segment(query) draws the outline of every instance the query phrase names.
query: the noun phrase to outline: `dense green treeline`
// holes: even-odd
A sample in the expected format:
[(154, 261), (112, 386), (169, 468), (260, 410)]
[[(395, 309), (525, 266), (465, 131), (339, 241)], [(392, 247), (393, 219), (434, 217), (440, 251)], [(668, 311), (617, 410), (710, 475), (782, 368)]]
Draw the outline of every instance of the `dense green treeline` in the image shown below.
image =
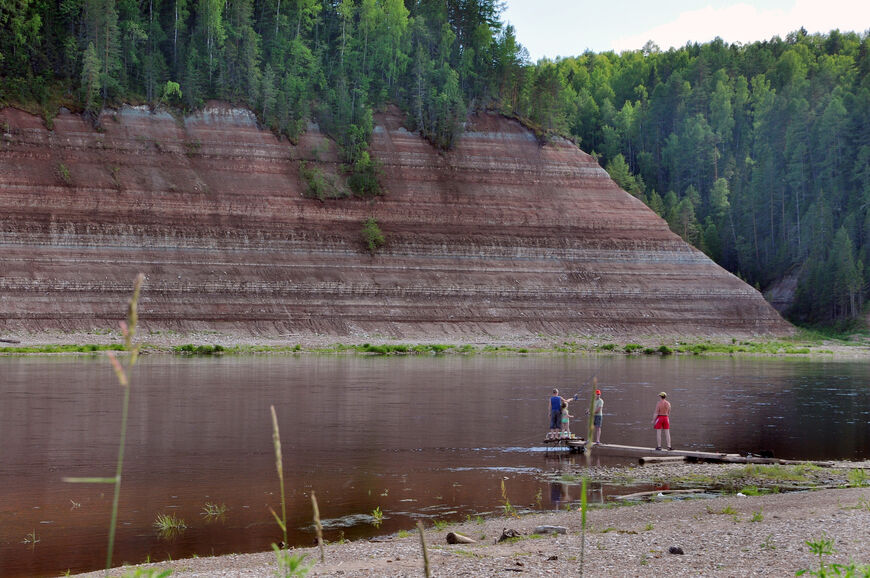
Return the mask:
[(451, 148), (469, 111), (488, 107), (521, 119), (543, 138), (550, 134), (569, 136), (598, 157), (616, 181), (664, 217), (674, 231), (750, 282), (764, 288), (786, 275), (800, 276), (793, 319), (825, 323), (857, 316), (863, 306), (870, 238), (870, 44), (867, 34), (808, 35), (804, 31), (748, 45), (729, 45), (719, 41), (664, 51), (650, 44), (640, 51), (594, 54), (532, 64), (511, 28), (500, 21), (501, 0), (59, 0), (0, 0), (0, 102), (42, 106), (48, 122), (60, 101), (95, 118), (102, 107), (124, 101), (195, 109), (212, 97), (243, 104), (255, 110), (264, 125), (293, 141), (313, 119), (341, 145), (351, 188), (360, 195), (378, 194), (377, 165), (366, 152), (373, 125), (373, 111), (391, 102), (401, 106), (408, 126), (440, 147)]
[[(5, 100), (47, 101), (52, 81), (65, 81), (79, 91), (73, 95), (85, 112), (96, 112), (108, 103), (133, 100), (152, 103), (172, 99), (173, 103), (193, 110), (212, 97), (247, 104), (259, 114), (266, 125), (294, 139), (312, 118), (322, 122), (342, 142), (349, 158), (356, 160), (370, 131), (372, 109), (390, 101), (405, 105), (411, 122), (437, 145), (450, 146), (469, 106), (490, 99), (496, 68), (506, 74), (511, 66), (502, 63), (509, 59), (518, 69), (520, 49), (509, 29), (502, 31), (497, 0), (145, 0), (65, 0), (55, 3), (32, 0), (0, 0), (0, 71), (5, 82), (0, 96)], [(179, 91), (167, 96), (166, 82), (178, 83)], [(508, 56), (500, 47), (507, 42)]]
[(313, 119), (340, 143), (346, 161), (353, 170), (352, 184), (360, 192), (372, 191), (377, 169), (365, 151), (371, 131), (373, 110), (393, 101), (407, 110), (409, 124), (440, 147), (451, 147), (470, 107), (489, 101), (497, 74), (507, 75), (524, 64), (511, 30), (499, 22), (500, 3), (495, 0), (175, 0), (0, 0), (0, 102), (38, 103), (49, 112), (59, 98), (95, 119), (101, 108), (123, 101), (167, 104), (195, 110), (208, 99), (217, 98), (250, 106), (267, 127), (294, 140)]
[(860, 313), (868, 277), (863, 268), (870, 252), (870, 39), (867, 34), (809, 35), (800, 30), (785, 38), (743, 45), (727, 45), (720, 40), (663, 52), (651, 44), (636, 52), (590, 54), (537, 65), (554, 68), (562, 84), (551, 124), (578, 139), (585, 150), (594, 151), (615, 180), (663, 216), (674, 230), (732, 272), (763, 288), (790, 273), (799, 276), (797, 299), (790, 315), (799, 321), (826, 322), (852, 318)]

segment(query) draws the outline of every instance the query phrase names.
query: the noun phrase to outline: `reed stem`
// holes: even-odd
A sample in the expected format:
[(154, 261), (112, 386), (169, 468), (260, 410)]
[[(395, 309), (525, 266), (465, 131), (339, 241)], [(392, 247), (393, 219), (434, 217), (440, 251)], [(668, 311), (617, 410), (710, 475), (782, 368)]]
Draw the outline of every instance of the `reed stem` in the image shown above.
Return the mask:
[(423, 556), (424, 564), (424, 574), (426, 578), (430, 578), (430, 574), (429, 561), (426, 543), (422, 523), (418, 521), (417, 526), (419, 533), (420, 537)]
[(273, 428), (273, 443), (275, 451), (276, 467), (279, 479), (281, 503), (281, 514), (280, 524), (283, 534), (283, 544), (286, 549), (288, 542), (286, 519), (286, 509), (285, 490), (281, 444), (277, 417), (274, 405), (270, 406)]
[(138, 358), (139, 346), (134, 346), (134, 339), (136, 327), (138, 320), (137, 305), (142, 285), (146, 277), (140, 272), (135, 279), (133, 295), (128, 303), (127, 321), (119, 323), (125, 342), (125, 348), (128, 354), (124, 364), (110, 350), (107, 354), (117, 378), (123, 390), (121, 425), (115, 476), (110, 478), (106, 477), (90, 477), (86, 478), (64, 477), (63, 481), (71, 483), (110, 483), (114, 485), (113, 498), (108, 540), (108, 550), (106, 560), (106, 570), (111, 569), (116, 532), (122, 476), (129, 413), (130, 391), (130, 382), (128, 372), (135, 364)]
[(588, 500), (587, 496), (588, 482), (588, 477), (584, 476), (582, 479), (581, 490), (581, 541), (580, 564), (580, 569), (579, 576), (582, 578), (583, 574), (583, 569), (585, 549), (585, 542), (587, 523), (587, 518)]
[(106, 566), (107, 570), (111, 568), (117, 523), (124, 456), (125, 450), (130, 394), (130, 388), (128, 383), (124, 388), (122, 407), (121, 426), (118, 455), (114, 483), (114, 492), (110, 525), (107, 557)]
[(322, 533), (322, 527), (317, 499), (316, 498), (315, 493), (312, 489), (311, 498), (314, 515), (315, 528), (320, 554), (320, 559), (321, 563), (325, 563), (325, 554)]

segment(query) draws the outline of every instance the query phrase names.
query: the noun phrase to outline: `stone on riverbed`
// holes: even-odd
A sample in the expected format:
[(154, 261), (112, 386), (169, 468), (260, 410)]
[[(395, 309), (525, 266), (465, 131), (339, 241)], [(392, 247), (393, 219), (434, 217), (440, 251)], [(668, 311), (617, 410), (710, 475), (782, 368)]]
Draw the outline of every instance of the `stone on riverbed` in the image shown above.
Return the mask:
[(537, 526), (534, 531), (535, 534), (567, 534), (567, 528), (562, 526), (543, 525), (541, 526)]

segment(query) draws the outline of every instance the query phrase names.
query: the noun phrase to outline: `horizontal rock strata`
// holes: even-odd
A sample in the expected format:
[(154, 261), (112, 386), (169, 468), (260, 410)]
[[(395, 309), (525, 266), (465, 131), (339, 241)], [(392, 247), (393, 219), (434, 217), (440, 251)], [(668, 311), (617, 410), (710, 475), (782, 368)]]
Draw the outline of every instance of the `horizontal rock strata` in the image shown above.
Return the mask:
[[(740, 335), (785, 333), (790, 329), (759, 293), (672, 234), (663, 220), (615, 184), (591, 157), (566, 140), (542, 145), (519, 123), (490, 113), (472, 116), (454, 151), (441, 152), (404, 128), (395, 109), (378, 116), (370, 153), (382, 163), (385, 194), (376, 200), (349, 199), (320, 201), (303, 197), (300, 160), (341, 181), (336, 145), (312, 126), (295, 146), (258, 127), (251, 112), (213, 103), (202, 113), (182, 119), (129, 106), (102, 116), (97, 130), (72, 113), (61, 112), (48, 130), (39, 118), (9, 107), (0, 113), (0, 332), (91, 331), (114, 327), (123, 315), (134, 275), (141, 270), (147, 277), (140, 307), (141, 320), (148, 331), (218, 331), (270, 336), (333, 335), (337, 337), (466, 338), (545, 335)], [(375, 218), (387, 244), (373, 255), (366, 252), (361, 235), (364, 220)]]

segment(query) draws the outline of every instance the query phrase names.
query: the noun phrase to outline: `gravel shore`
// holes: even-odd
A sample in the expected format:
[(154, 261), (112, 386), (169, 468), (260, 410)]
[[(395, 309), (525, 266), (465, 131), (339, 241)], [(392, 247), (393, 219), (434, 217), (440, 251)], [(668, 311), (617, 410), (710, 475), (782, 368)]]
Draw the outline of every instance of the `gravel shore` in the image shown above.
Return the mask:
[[(580, 511), (560, 511), (472, 520), (442, 528), (425, 529), (431, 576), (579, 576), (583, 574), (611, 576), (792, 576), (800, 569), (818, 570), (820, 561), (806, 542), (831, 539), (834, 553), (824, 556), (824, 564), (870, 564), (870, 486), (796, 491), (749, 496), (735, 493), (713, 498), (656, 495), (623, 507), (616, 501), (590, 509), (584, 536)], [(318, 548), (295, 549), (290, 552), (304, 554), (311, 567), (308, 576), (372, 577), (389, 576), (424, 576), (423, 557), (419, 534), (413, 530), (370, 540), (325, 545), (325, 561), (320, 563)], [(136, 569), (171, 569), (175, 577), (256, 577), (277, 575), (276, 554), (268, 553), (189, 559), (143, 565)], [(645, 477), (675, 481), (725, 476), (743, 483), (754, 470), (740, 465), (672, 464), (642, 469)], [(850, 471), (870, 467), (870, 463), (845, 463), (829, 468), (812, 468), (811, 483), (840, 483)], [(452, 531), (474, 539), (476, 543), (448, 545), (445, 538)], [(534, 532), (539, 525), (564, 526), (566, 534), (543, 534)], [(495, 543), (505, 529), (517, 531), (521, 536), (499, 543)], [(130, 568), (113, 569), (109, 576), (123, 576)], [(102, 571), (82, 576), (105, 576)]]

